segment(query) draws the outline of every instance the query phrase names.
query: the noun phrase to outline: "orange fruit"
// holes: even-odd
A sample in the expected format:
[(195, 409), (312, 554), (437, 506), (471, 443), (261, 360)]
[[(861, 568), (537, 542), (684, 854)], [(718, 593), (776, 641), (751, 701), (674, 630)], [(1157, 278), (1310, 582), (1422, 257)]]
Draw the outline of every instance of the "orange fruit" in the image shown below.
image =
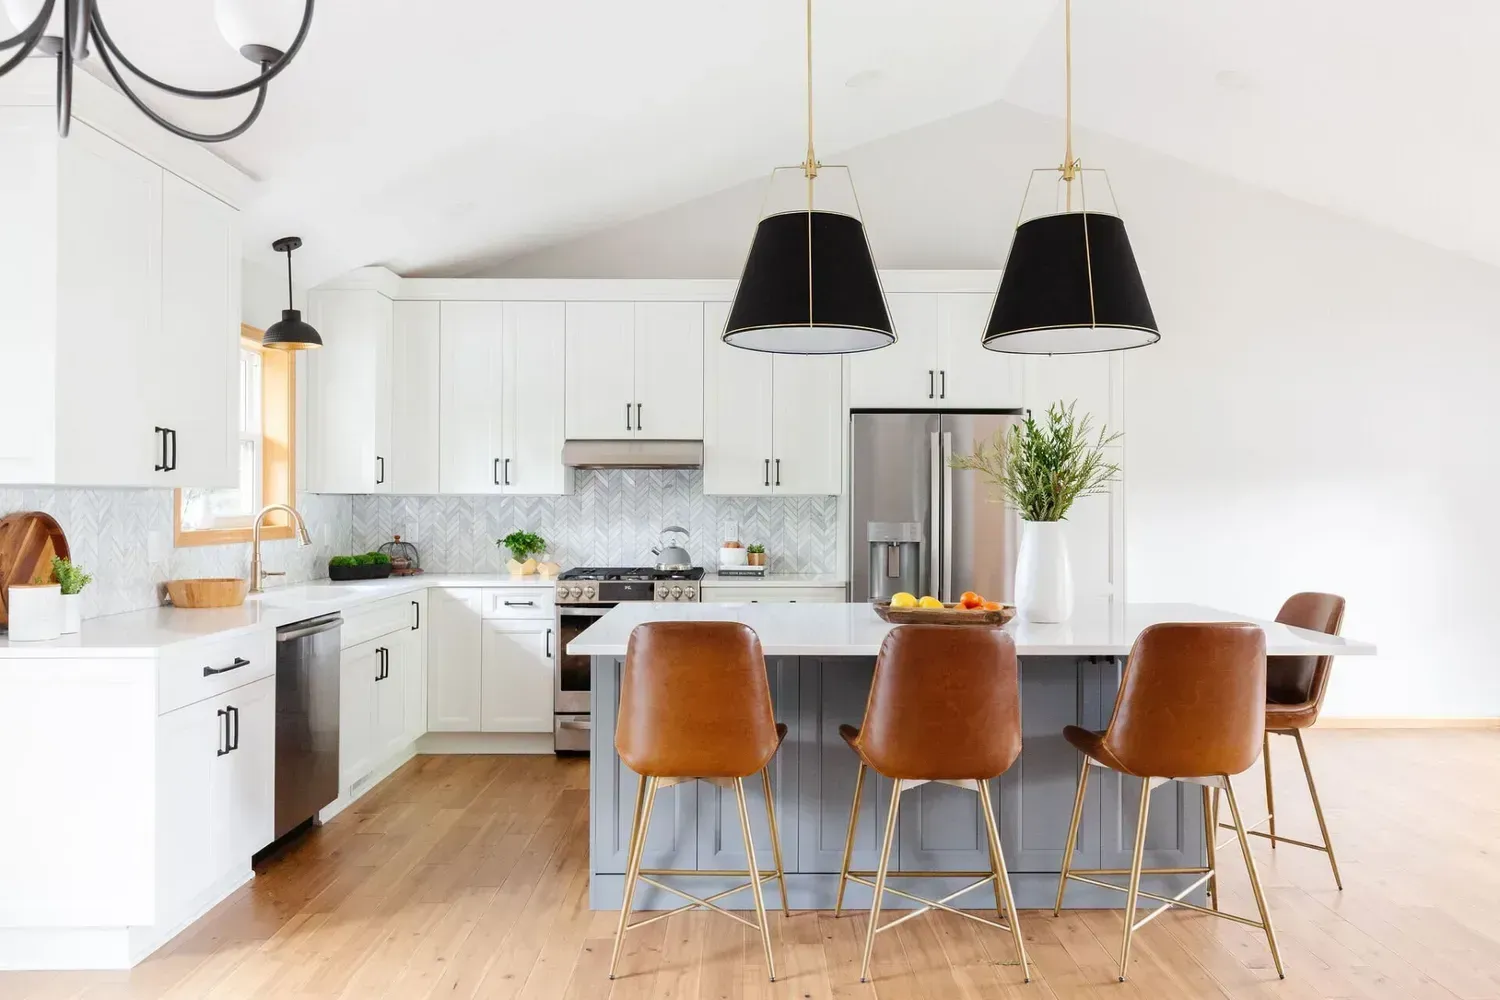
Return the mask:
[(998, 611), (1002, 609), (1001, 603), (992, 601), (983, 602), (983, 610), (990, 611)]
[(960, 595), (959, 604), (966, 606), (973, 604), (977, 604), (982, 602), (982, 598), (976, 593), (972, 591), (966, 591)]

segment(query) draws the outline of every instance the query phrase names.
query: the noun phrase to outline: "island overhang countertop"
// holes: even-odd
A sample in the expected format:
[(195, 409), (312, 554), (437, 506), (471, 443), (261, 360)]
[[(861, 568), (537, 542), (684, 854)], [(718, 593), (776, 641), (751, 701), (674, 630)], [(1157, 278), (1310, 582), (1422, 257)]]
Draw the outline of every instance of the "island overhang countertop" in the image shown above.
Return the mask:
[[(631, 630), (647, 621), (740, 621), (755, 630), (766, 656), (875, 657), (892, 625), (881, 619), (869, 603), (765, 603), (731, 604), (693, 603), (661, 604), (640, 602), (619, 604), (567, 645), (568, 654), (591, 656), (624, 656)], [(1291, 627), (1256, 617), (1201, 605), (1173, 603), (1129, 603), (1100, 599), (1079, 601), (1069, 621), (1059, 624), (1042, 624), (1017, 620), (1007, 624), (1020, 656), (1127, 656), (1136, 637), (1149, 625), (1166, 622), (1247, 621), (1265, 630), (1267, 655), (1298, 655), (1369, 656), (1377, 651), (1372, 643)]]

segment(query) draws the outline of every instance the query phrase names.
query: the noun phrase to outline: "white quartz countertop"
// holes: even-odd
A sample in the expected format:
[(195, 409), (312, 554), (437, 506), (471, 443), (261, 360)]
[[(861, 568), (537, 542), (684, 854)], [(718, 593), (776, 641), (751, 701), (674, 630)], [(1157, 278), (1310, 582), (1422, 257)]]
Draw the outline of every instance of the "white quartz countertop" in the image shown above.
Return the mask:
[(845, 576), (833, 574), (768, 574), (758, 577), (725, 576), (710, 570), (701, 582), (704, 587), (793, 588), (843, 588), (846, 584)]
[(13, 642), (0, 635), (0, 658), (74, 658), (79, 656), (121, 658), (153, 656), (159, 648), (183, 642), (241, 634), (263, 627), (275, 627), (335, 612), (348, 612), (370, 602), (436, 587), (511, 588), (554, 588), (555, 577), (468, 574), (423, 574), (368, 581), (336, 582), (326, 580), (271, 589), (260, 595), (251, 595), (240, 607), (212, 609), (181, 609), (168, 606), (84, 620), (80, 633), (45, 642)]
[[(633, 627), (647, 621), (742, 621), (756, 631), (767, 656), (875, 656), (892, 626), (878, 617), (870, 604), (799, 603), (715, 604), (634, 604), (617, 605), (567, 645), (568, 654), (622, 656)], [(1250, 621), (1266, 631), (1268, 655), (1328, 654), (1342, 656), (1375, 654), (1374, 644), (1290, 627), (1248, 615), (1192, 604), (1141, 604), (1096, 600), (1080, 601), (1070, 621), (1058, 625), (1014, 621), (1005, 627), (1014, 637), (1020, 656), (1122, 656), (1128, 654), (1137, 635), (1149, 625), (1160, 622), (1205, 621)]]

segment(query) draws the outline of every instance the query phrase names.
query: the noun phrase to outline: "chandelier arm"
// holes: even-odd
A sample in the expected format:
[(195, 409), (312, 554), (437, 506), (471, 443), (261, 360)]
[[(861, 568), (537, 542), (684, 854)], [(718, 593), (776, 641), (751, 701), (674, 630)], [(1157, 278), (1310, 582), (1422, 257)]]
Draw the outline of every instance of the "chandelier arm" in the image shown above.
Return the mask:
[(180, 137), (200, 143), (214, 143), (230, 140), (244, 133), (255, 123), (263, 108), (268, 88), (264, 83), (260, 86), (254, 105), (246, 118), (238, 125), (224, 132), (211, 134), (194, 132), (172, 123), (154, 110), (132, 91), (115, 65), (106, 47), (100, 43), (98, 31), (92, 32), (99, 47), (100, 58), (109, 74), (128, 99), (144, 114), (159, 126)]
[(44, 0), (43, 4), (33, 21), (16, 35), (6, 39), (0, 39), (0, 52), (20, 44), (21, 50), (0, 66), (0, 76), (4, 75), (31, 54), (43, 35), (56, 0)]
[(69, 137), (71, 119), (73, 74), (72, 43), (77, 27), (70, 16), (66, 20), (64, 46), (55, 54), (56, 66), (56, 92), (55, 99), (58, 135), (63, 138)]
[[(304, 15), (297, 34), (287, 51), (277, 60), (271, 64), (262, 63), (262, 72), (257, 78), (239, 85), (215, 90), (197, 90), (175, 86), (160, 80), (141, 70), (122, 53), (109, 34), (96, 8), (92, 3), (91, 31), (99, 48), (106, 49), (134, 76), (164, 92), (183, 97), (204, 100), (217, 100), (243, 95), (261, 88), (263, 100), (264, 87), (285, 69), (302, 47), (310, 28), (315, 0), (306, 0)], [(111, 74), (123, 86), (118, 74), (111, 70)]]

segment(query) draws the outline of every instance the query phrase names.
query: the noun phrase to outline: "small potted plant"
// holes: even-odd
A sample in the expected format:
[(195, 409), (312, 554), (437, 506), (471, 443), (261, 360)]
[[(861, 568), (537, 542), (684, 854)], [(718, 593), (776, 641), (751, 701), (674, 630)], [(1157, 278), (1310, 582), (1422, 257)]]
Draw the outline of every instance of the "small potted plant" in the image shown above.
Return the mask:
[(368, 552), (364, 554), (332, 557), (329, 562), (329, 579), (336, 581), (347, 581), (385, 578), (391, 575), (392, 567), (391, 557), (381, 552)]
[(514, 576), (533, 575), (537, 570), (537, 563), (534, 556), (546, 552), (547, 548), (545, 540), (540, 536), (534, 533), (517, 530), (498, 540), (497, 545), (509, 550), (511, 557), (507, 564), (510, 574)]
[(61, 632), (65, 634), (78, 633), (81, 628), (81, 620), (82, 590), (94, 580), (91, 575), (71, 562), (69, 558), (53, 557), (52, 562), (53, 577), (60, 587), (62, 614), (62, 625)]
[(746, 549), (747, 557), (747, 564), (751, 566), (765, 566), (767, 559), (765, 549), (762, 544), (755, 543), (748, 545)]

